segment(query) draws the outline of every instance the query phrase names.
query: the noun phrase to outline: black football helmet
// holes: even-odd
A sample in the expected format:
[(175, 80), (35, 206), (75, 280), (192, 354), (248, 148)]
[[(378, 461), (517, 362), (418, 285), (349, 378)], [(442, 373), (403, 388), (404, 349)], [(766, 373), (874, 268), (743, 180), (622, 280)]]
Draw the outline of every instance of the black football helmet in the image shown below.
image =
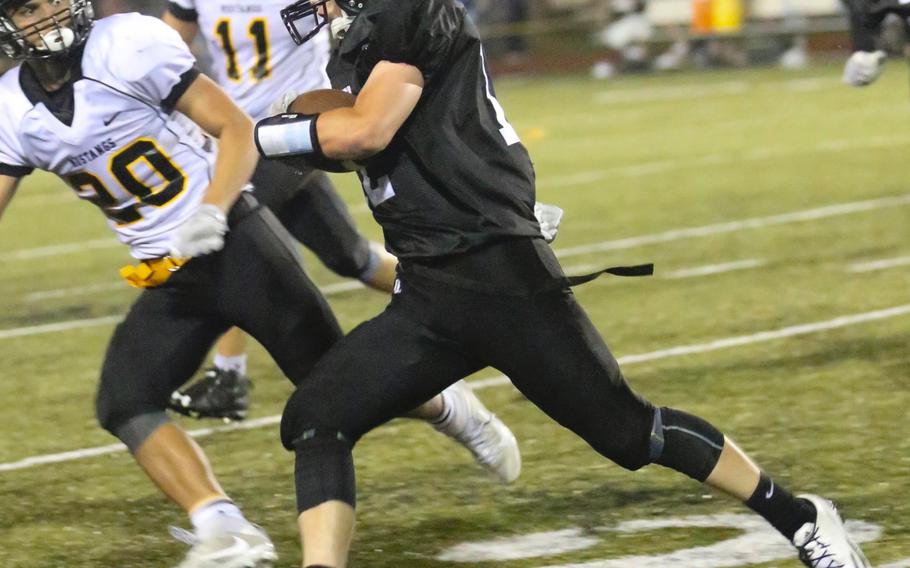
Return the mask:
[[(330, 0), (299, 0), (284, 8), (280, 13), (286, 27), (293, 40), (297, 45), (301, 45), (316, 35), (329, 22), (325, 16), (325, 6)], [(361, 12), (369, 0), (335, 0), (340, 9), (345, 13), (346, 17), (352, 19)], [(312, 27), (305, 33), (301, 33), (297, 26), (298, 21), (313, 17)]]
[(26, 4), (28, 0), (0, 0), (0, 49), (10, 58), (19, 60), (32, 59), (49, 59), (70, 53), (85, 43), (94, 23), (94, 10), (89, 0), (44, 0), (54, 5), (56, 12), (23, 29), (19, 28), (14, 22), (12, 14)]

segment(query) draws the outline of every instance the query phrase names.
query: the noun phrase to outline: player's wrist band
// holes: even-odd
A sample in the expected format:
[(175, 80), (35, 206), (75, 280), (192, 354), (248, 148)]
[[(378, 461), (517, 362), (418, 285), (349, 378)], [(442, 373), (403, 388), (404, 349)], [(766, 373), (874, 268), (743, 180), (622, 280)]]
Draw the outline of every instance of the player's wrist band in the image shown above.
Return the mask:
[(254, 131), (254, 138), (259, 154), (270, 159), (283, 159), (286, 163), (299, 169), (313, 168), (331, 172), (347, 172), (359, 169), (359, 165), (351, 161), (341, 161), (324, 156), (319, 140), (316, 126), (319, 114), (310, 115), (302, 114), (283, 114), (259, 120)]
[(268, 158), (273, 158), (311, 154), (315, 157), (325, 159), (319, 144), (316, 123), (319, 115), (293, 114), (282, 114), (260, 120), (255, 126), (254, 137), (257, 148), (261, 155)]

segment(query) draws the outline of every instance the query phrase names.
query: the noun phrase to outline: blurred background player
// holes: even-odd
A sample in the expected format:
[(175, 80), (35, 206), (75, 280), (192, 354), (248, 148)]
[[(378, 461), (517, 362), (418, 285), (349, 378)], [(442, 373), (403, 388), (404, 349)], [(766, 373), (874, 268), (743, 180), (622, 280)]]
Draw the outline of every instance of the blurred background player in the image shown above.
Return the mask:
[[(267, 116), (270, 104), (282, 93), (297, 93), (329, 87), (325, 69), (329, 54), (328, 31), (314, 38), (303, 57), (291, 57), (294, 46), (284, 29), (279, 13), (284, 3), (266, 0), (255, 4), (235, 0), (219, 1), (171, 0), (162, 18), (190, 45), (200, 33), (212, 62), (210, 73), (218, 84), (255, 120)], [(326, 174), (318, 170), (300, 172), (276, 163), (260, 162), (252, 178), (258, 200), (272, 209), (292, 235), (313, 252), (329, 268), (339, 275), (358, 279), (376, 290), (391, 292), (397, 260), (378, 243), (371, 243), (357, 231), (353, 220)], [(198, 381), (175, 393), (170, 401), (173, 410), (196, 417), (245, 418), (249, 405), (249, 380), (247, 376), (246, 334), (235, 327), (217, 342), (213, 364)]]
[(610, 22), (598, 35), (599, 42), (610, 49), (614, 55), (614, 59), (606, 59), (596, 63), (592, 69), (592, 75), (596, 78), (608, 78), (620, 72), (639, 71), (645, 70), (649, 67), (648, 52), (648, 43), (653, 35), (653, 27), (646, 14), (646, 0), (611, 0), (610, 5)]
[(875, 82), (882, 73), (888, 56), (881, 42), (883, 26), (888, 16), (893, 15), (899, 18), (906, 37), (910, 37), (910, 4), (897, 0), (843, 0), (848, 12), (852, 53), (845, 64), (843, 75), (844, 83), (857, 87), (867, 86)]
[[(0, 85), (0, 213), (10, 202), (22, 178), (38, 168), (58, 174), (79, 196), (99, 207), (112, 229), (140, 263), (120, 270), (130, 284), (143, 290), (112, 337), (102, 367), (95, 409), (99, 423), (123, 442), (152, 481), (190, 516), (195, 533), (178, 532), (192, 547), (180, 568), (198, 568), (263, 566), (275, 559), (274, 546), (262, 530), (250, 524), (220, 487), (202, 450), (164, 411), (171, 392), (191, 377), (215, 340), (231, 325), (241, 325), (262, 343), (292, 382), (303, 380), (316, 360), (340, 338), (342, 332), (325, 300), (303, 270), (287, 235), (270, 212), (245, 191), (257, 160), (252, 144), (252, 121), (218, 86), (198, 72), (192, 55), (177, 33), (159, 20), (136, 14), (121, 14), (95, 22), (87, 0), (0, 0), (0, 46), (8, 56), (26, 61), (2, 76)], [(473, 406), (468, 388), (454, 389), (447, 397), (437, 396), (411, 413), (469, 446), (477, 459), (506, 482), (514, 480), (520, 471), (520, 457), (512, 433), (485, 409)], [(185, 129), (187, 118), (218, 139), (218, 145)]]

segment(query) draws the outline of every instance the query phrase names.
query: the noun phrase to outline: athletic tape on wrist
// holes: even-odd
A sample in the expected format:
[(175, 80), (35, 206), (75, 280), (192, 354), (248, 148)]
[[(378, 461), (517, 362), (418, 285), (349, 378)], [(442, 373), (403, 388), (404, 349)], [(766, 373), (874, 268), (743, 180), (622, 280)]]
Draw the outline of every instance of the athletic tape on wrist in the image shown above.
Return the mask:
[(320, 158), (325, 158), (321, 151), (316, 130), (316, 122), (319, 115), (284, 114), (266, 118), (256, 124), (254, 134), (255, 143), (260, 154), (268, 158), (287, 157), (285, 156), (312, 154)]

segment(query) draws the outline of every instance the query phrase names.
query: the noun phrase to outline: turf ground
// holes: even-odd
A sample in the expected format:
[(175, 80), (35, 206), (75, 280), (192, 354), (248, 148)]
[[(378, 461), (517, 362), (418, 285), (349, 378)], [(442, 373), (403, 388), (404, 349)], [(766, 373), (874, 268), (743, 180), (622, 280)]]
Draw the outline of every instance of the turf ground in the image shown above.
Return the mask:
[[(910, 115), (906, 70), (893, 63), (879, 84), (861, 91), (842, 87), (837, 65), (819, 65), (798, 74), (772, 69), (632, 78), (606, 83), (575, 77), (500, 80), (498, 95), (536, 162), (540, 199), (567, 210), (556, 246), (569, 273), (610, 264), (655, 261), (659, 273), (652, 279), (600, 279), (576, 292), (620, 360), (635, 388), (659, 404), (681, 407), (704, 416), (732, 435), (783, 484), (834, 498), (862, 536), (871, 561), (880, 566), (910, 566), (910, 439), (904, 434), (910, 388), (910, 200), (906, 164)], [(115, 277), (126, 256), (92, 206), (80, 202), (55, 178), (36, 174), (25, 183), (0, 226), (0, 402), (0, 565), (7, 567), (137, 567), (174, 565), (183, 549), (167, 535), (167, 524), (187, 524), (181, 513), (156, 492), (126, 454), (105, 447), (96, 455), (66, 454), (114, 443), (94, 422), (92, 402), (99, 365), (114, 322), (136, 295)], [(798, 566), (785, 544), (744, 520), (745, 508), (658, 467), (630, 474), (594, 455), (584, 444), (550, 422), (491, 369), (477, 375), (483, 399), (514, 429), (523, 450), (525, 470), (518, 483), (505, 489), (490, 482), (461, 449), (420, 424), (398, 421), (367, 436), (357, 449), (360, 518), (352, 565), (362, 567), (479, 567)], [(242, 429), (220, 429), (200, 439), (225, 487), (274, 538), (286, 567), (298, 561), (290, 456), (280, 447), (274, 421), (290, 388), (258, 347), (252, 350), (251, 372), (256, 384), (253, 416)], [(386, 298), (362, 289), (346, 290), (323, 266), (309, 262), (314, 279), (331, 292), (330, 299), (346, 329), (380, 311)], [(378, 235), (352, 179), (337, 179), (363, 230)], [(455, 545), (498, 538), (513, 539), (469, 547)], [(218, 426), (188, 421), (190, 429)]]

